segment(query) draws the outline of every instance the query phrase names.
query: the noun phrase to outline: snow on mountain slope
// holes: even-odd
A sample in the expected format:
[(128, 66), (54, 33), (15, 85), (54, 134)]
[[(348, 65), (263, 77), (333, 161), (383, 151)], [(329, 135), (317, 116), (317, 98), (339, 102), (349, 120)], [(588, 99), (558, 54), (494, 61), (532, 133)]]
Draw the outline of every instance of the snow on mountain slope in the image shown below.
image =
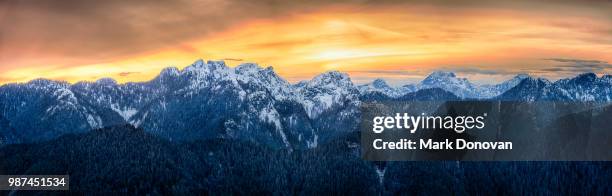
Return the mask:
[(451, 92), (460, 97), (467, 98), (478, 97), (479, 93), (476, 85), (475, 85), (470, 82), (465, 78), (458, 78), (454, 73), (450, 72), (441, 71), (437, 71), (432, 73), (423, 80), (421, 82), (419, 85), (419, 89), (441, 88), (447, 91)]
[(52, 103), (48, 106), (45, 111), (45, 118), (51, 118), (51, 116), (60, 115), (64, 112), (75, 112), (85, 118), (90, 128), (100, 128), (103, 124), (101, 119), (95, 112), (79, 103), (79, 101), (73, 92), (69, 88), (69, 84), (64, 82), (58, 82), (47, 80), (36, 80), (31, 82), (26, 85), (26, 88), (30, 88), (40, 93), (45, 92), (39, 96), (50, 96), (48, 101)]
[(496, 99), (510, 101), (522, 101), (531, 102), (539, 100), (542, 100), (548, 89), (552, 83), (546, 79), (538, 78), (528, 78), (521, 81), (519, 84), (500, 95), (495, 98)]
[(285, 148), (312, 148), (338, 135), (357, 130), (360, 114), (360, 96), (367, 93), (392, 97), (397, 100), (432, 100), (446, 99), (459, 100), (467, 98), (537, 101), (548, 100), (612, 101), (612, 76), (606, 75), (598, 78), (595, 74), (583, 74), (573, 78), (564, 79), (554, 82), (525, 75), (520, 75), (497, 85), (476, 85), (463, 78), (459, 78), (452, 72), (434, 72), (418, 84), (411, 84), (396, 88), (389, 86), (383, 79), (378, 79), (369, 84), (355, 86), (347, 74), (335, 71), (323, 73), (310, 80), (292, 85), (274, 72), (272, 67), (263, 68), (255, 64), (247, 63), (231, 68), (222, 61), (207, 61), (199, 60), (181, 70), (174, 67), (165, 68), (152, 81), (118, 84), (112, 79), (101, 79), (95, 82), (81, 82), (71, 85), (67, 83), (40, 79), (25, 83), (0, 86), (0, 137), (16, 142), (29, 142), (49, 139), (70, 132), (79, 132), (110, 125), (129, 123), (171, 140), (189, 140), (221, 137), (250, 140)]
[(321, 74), (306, 82), (296, 87), (296, 94), (299, 102), (306, 112), (310, 121), (310, 125), (314, 130), (314, 142), (308, 144), (311, 147), (334, 138), (335, 137), (350, 132), (357, 131), (357, 127), (360, 115), (359, 107), (360, 103), (359, 98), (359, 90), (352, 82), (347, 74), (335, 71), (332, 71)]
[[(135, 115), (134, 123), (138, 123), (139, 126), (158, 134), (178, 140), (205, 137), (225, 137), (260, 140), (272, 144), (279, 144), (285, 147), (291, 147), (291, 140), (300, 134), (309, 135), (308, 133), (294, 133), (294, 131), (305, 131), (288, 123), (290, 118), (299, 119), (299, 114), (281, 114), (278, 108), (285, 102), (296, 101), (291, 84), (274, 73), (272, 67), (262, 68), (256, 64), (246, 63), (233, 68), (229, 67), (222, 61), (207, 61), (199, 60), (181, 71), (170, 73), (177, 78), (167, 85), (173, 87), (171, 91), (159, 97)], [(194, 128), (203, 132), (193, 132)], [(188, 123), (195, 120), (200, 122)]]
[(536, 79), (532, 78), (528, 78), (515, 87), (507, 91), (498, 97), (498, 99), (511, 100), (536, 101), (546, 100), (549, 101), (577, 101), (600, 102), (608, 102), (612, 101), (612, 83), (609, 79), (611, 75), (605, 75), (599, 78), (593, 73), (584, 73), (572, 78), (563, 79), (553, 82), (540, 78)]
[(612, 77), (609, 75), (605, 75), (599, 78), (593, 73), (584, 73), (572, 78), (562, 79), (555, 82), (553, 84), (550, 88), (551, 93), (549, 96), (550, 99), (560, 99), (564, 100), (585, 101), (605, 101), (607, 102), (612, 101), (612, 83), (610, 79)]
[[(3, 116), (3, 120), (8, 130), (0, 130), (0, 135), (11, 135), (13, 141), (7, 141), (4, 143), (12, 143), (17, 141), (24, 142), (30, 142), (49, 139), (53, 138), (68, 132), (81, 132), (101, 127), (105, 124), (101, 114), (89, 105), (70, 89), (69, 83), (41, 79), (37, 79), (27, 83), (17, 84), (8, 84), (0, 87), (0, 116)], [(13, 133), (2, 133), (7, 131), (13, 131)]]
[[(131, 83), (119, 85), (115, 80), (109, 78), (105, 78), (94, 82), (80, 82), (70, 86), (70, 89), (89, 104), (104, 112), (113, 112), (122, 118), (120, 119), (113, 119), (113, 121), (130, 122), (132, 117), (143, 107), (158, 96), (158, 94), (162, 93), (161, 88), (153, 87), (144, 83)], [(116, 122), (112, 124), (120, 124), (120, 122)]]
[(491, 98), (502, 94), (503, 93), (519, 84), (519, 83), (525, 79), (530, 78), (530, 76), (526, 74), (519, 74), (514, 77), (501, 83), (493, 85), (481, 85), (479, 88), (480, 93), (479, 91), (480, 96), (477, 98)]
[(359, 96), (359, 92), (352, 82), (347, 74), (335, 71), (331, 71), (319, 75), (306, 83), (297, 89), (298, 99), (303, 105), (310, 118), (315, 118), (322, 113), (334, 106), (355, 105), (355, 106), (359, 104), (358, 98)]
[[(215, 85), (212, 90), (226, 87), (228, 86), (218, 86), (221, 84), (226, 85), (230, 85), (235, 88), (242, 89), (241, 84), (247, 84), (262, 87), (278, 100), (291, 99), (293, 92), (289, 83), (274, 72), (272, 67), (268, 67), (263, 69), (256, 64), (250, 63), (242, 64), (234, 68), (230, 68), (222, 61), (209, 61), (204, 64), (203, 60), (199, 60), (190, 66), (186, 67), (183, 71), (178, 74), (183, 77), (188, 77), (190, 82), (186, 88), (180, 90), (194, 92), (210, 85)], [(246, 92), (240, 90), (239, 95), (244, 96)]]
[(418, 89), (440, 88), (453, 93), (458, 96), (463, 98), (484, 99), (491, 98), (499, 95), (506, 91), (515, 86), (523, 80), (530, 77), (525, 74), (520, 74), (516, 76), (511, 79), (498, 84), (492, 85), (478, 85), (471, 83), (468, 79), (456, 77), (456, 75), (451, 72), (438, 71), (431, 74), (418, 85)]
[(453, 72), (440, 71), (436, 71), (427, 76), (424, 80), (417, 84), (409, 84), (396, 88), (391, 87), (382, 79), (377, 79), (370, 83), (359, 86), (359, 90), (362, 95), (377, 92), (381, 93), (392, 98), (398, 98), (408, 93), (415, 92), (419, 90), (439, 88), (452, 93), (462, 98), (469, 98), (482, 99), (491, 98), (501, 94), (502, 93), (515, 86), (521, 81), (529, 77), (528, 75), (520, 74), (511, 79), (495, 85), (478, 85), (471, 83), (467, 78), (459, 78)]
[(395, 88), (392, 87), (387, 84), (385, 80), (381, 79), (377, 79), (372, 82), (367, 84), (361, 85), (358, 86), (358, 89), (362, 95), (364, 94), (378, 92), (382, 93), (387, 96), (395, 98), (414, 91), (415, 87), (414, 86), (406, 85), (401, 87)]

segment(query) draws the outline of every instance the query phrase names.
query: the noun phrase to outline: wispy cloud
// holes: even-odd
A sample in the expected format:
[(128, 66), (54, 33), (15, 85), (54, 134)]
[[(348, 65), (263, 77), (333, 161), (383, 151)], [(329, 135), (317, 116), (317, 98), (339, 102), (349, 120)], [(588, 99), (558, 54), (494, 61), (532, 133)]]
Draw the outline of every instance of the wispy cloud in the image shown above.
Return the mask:
[(221, 60), (228, 61), (243, 61), (243, 59), (237, 58), (225, 58)]
[(544, 60), (560, 62), (567, 63), (587, 64), (607, 64), (607, 62), (606, 61), (594, 60), (579, 59), (561, 58), (546, 58), (542, 60)]
[(130, 75), (140, 73), (138, 72), (120, 72), (118, 75), (122, 77), (125, 77)]
[(596, 72), (594, 73), (605, 71), (609, 69), (612, 69), (612, 65), (607, 62), (602, 60), (582, 59), (558, 58), (549, 58), (543, 60), (558, 62), (558, 64), (553, 65), (549, 68), (545, 68), (541, 70), (549, 71), (572, 72)]
[(471, 66), (462, 66), (460, 67), (456, 66), (454, 67), (443, 67), (443, 70), (450, 71), (460, 74), (471, 74), (492, 75), (512, 75), (524, 73), (523, 71), (506, 68), (501, 67), (497, 69), (486, 68)]
[(365, 74), (384, 75), (388, 75), (407, 76), (417, 76), (421, 75), (422, 72), (418, 71), (398, 70), (357, 70), (353, 71), (346, 71), (352, 73)]

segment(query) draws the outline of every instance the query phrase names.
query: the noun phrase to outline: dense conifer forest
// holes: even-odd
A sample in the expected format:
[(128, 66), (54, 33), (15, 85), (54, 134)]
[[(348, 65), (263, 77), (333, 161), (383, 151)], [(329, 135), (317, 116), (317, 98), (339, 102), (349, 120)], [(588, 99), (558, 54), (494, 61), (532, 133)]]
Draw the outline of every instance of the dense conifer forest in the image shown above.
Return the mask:
[(349, 134), (313, 149), (303, 150), (279, 150), (251, 142), (224, 139), (202, 140), (181, 143), (168, 141), (131, 126), (127, 125), (99, 129), (85, 133), (65, 135), (57, 139), (41, 143), (8, 145), (0, 149), (0, 174), (70, 174), (70, 190), (75, 193), (118, 192), (140, 194), (198, 193), (227, 194), (272, 194), (291, 195), (332, 193), (349, 195), (444, 194), (472, 195), (477, 194), (573, 194), (585, 193), (599, 195), (612, 193), (611, 188), (608, 184), (612, 174), (612, 168), (609, 163), (601, 162), (464, 162), (442, 161), (420, 162), (368, 162), (360, 158), (359, 134)]

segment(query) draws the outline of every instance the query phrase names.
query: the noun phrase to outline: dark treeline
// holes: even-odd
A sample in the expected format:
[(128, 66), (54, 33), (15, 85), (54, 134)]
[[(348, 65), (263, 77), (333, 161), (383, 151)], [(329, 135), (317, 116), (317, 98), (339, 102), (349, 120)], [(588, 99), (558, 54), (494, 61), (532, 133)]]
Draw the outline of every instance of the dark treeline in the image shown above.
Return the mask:
[[(250, 142), (221, 139), (177, 143), (156, 137), (142, 130), (126, 125), (95, 130), (84, 134), (70, 134), (48, 142), (29, 144), (8, 145), (0, 149), (0, 174), (70, 174), (70, 190), (77, 193), (105, 192), (143, 194), (180, 194), (184, 193), (312, 195), (321, 194), (363, 195), (394, 194), (523, 194), (612, 194), (609, 182), (612, 176), (612, 166), (606, 162), (387, 162), (368, 162), (360, 159), (359, 134), (351, 134), (310, 150), (278, 150)], [(384, 172), (384, 178), (380, 178), (377, 169)]]

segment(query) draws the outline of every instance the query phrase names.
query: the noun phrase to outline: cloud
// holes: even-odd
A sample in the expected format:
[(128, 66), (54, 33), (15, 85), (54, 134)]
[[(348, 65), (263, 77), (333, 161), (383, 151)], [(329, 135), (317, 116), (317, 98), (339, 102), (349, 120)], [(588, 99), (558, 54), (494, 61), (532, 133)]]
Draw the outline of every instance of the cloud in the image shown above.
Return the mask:
[(126, 56), (153, 51), (191, 41), (226, 29), (242, 22), (266, 18), (283, 18), (293, 14), (307, 12), (330, 5), (336, 4), (323, 1), (307, 1), (294, 2), (274, 0), (253, 1), (243, 0), (207, 0), (193, 1), (189, 0), (157, 1), (136, 0), (132, 1), (116, 0), (90, 0), (40, 1), (36, 0), (0, 1), (0, 44), (0, 60), (28, 55), (45, 55), (57, 58), (66, 58), (75, 59), (74, 64), (88, 63), (79, 60), (109, 61), (119, 59)]
[(565, 63), (578, 63), (582, 64), (586, 63), (603, 64), (607, 64), (607, 62), (606, 61), (594, 60), (577, 59), (561, 58), (545, 58), (547, 59), (542, 59), (544, 60), (560, 62)]
[(502, 68), (498, 69), (494, 69), (475, 67), (466, 66), (462, 67), (443, 67), (442, 71), (443, 70), (450, 71), (460, 74), (472, 74), (493, 75), (512, 75), (519, 74), (523, 73), (523, 72), (519, 70), (505, 69)]
[(579, 74), (585, 73), (608, 74), (612, 71), (612, 65), (607, 62), (608, 61), (593, 59), (562, 58), (547, 58), (543, 59), (540, 59), (552, 63), (544, 63), (540, 66), (532, 66), (521, 69), (526, 73), (542, 76), (551, 79), (558, 79), (570, 77), (573, 77)]
[(138, 72), (122, 72), (118, 74), (119, 76), (124, 77), (134, 74), (140, 73)]
[(409, 76), (418, 76), (420, 75), (419, 72), (414, 71), (402, 70), (356, 70), (354, 71), (348, 71), (346, 72), (354, 73), (373, 74), (394, 75)]
[[(369, 0), (350, 0), (332, 1), (314, 0), (308, 1), (302, 0), (294, 1), (272, 0), (253, 1), (245, 0), (202, 0), (198, 1), (184, 0), (167, 1), (123, 0), (65, 0), (61, 1), (35, 0), (7, 1), (0, 1), (0, 54), (0, 62), (15, 62), (14, 58), (30, 59), (34, 57), (39, 58), (46, 55), (50, 59), (69, 59), (71, 64), (83, 64), (92, 61), (109, 61), (119, 59), (126, 56), (153, 51), (179, 44), (221, 31), (245, 21), (266, 18), (281, 19), (329, 7), (353, 7), (356, 11), (386, 6), (390, 7), (423, 5), (431, 7), (472, 8), (530, 8), (544, 11), (546, 7), (558, 13), (553, 5), (524, 1), (514, 1), (510, 3), (488, 0), (470, 0), (466, 1), (438, 0), (431, 1), (417, 0), (406, 1), (388, 0), (373, 1)], [(587, 7), (588, 11), (597, 13), (610, 5), (604, 1), (582, 4), (578, 1), (562, 1), (558, 4), (566, 4), (575, 7)], [(268, 42), (261, 45), (276, 45), (297, 44), (291, 42)], [(445, 12), (423, 9), (423, 11), (439, 15)], [(603, 18), (611, 18), (609, 12), (603, 11)]]
[(551, 61), (559, 63), (552, 65), (548, 68), (541, 69), (539, 70), (547, 71), (568, 72), (572, 73), (591, 72), (597, 73), (598, 72), (604, 72), (608, 71), (612, 69), (612, 65), (605, 61), (600, 60), (584, 59), (559, 58), (558, 58), (548, 58), (543, 60)]
[(243, 61), (243, 59), (237, 58), (225, 58), (221, 60), (228, 61)]
[[(280, 0), (197, 0), (152, 1), (138, 0), (67, 0), (63, 1), (41, 0), (0, 0), (0, 77), (10, 78), (11, 71), (21, 70), (25, 78), (50, 76), (31, 68), (44, 68), (65, 74), (65, 68), (103, 64), (116, 74), (121, 71), (144, 70), (138, 74), (127, 72), (118, 75), (125, 81), (144, 78), (152, 75), (161, 64), (174, 64), (199, 58), (214, 58), (233, 57), (224, 60), (251, 61), (277, 65), (280, 73), (287, 73), (287, 78), (305, 78), (321, 71), (323, 62), (316, 62), (309, 58), (325, 52), (336, 54), (354, 50), (367, 53), (372, 51), (376, 54), (399, 53), (403, 55), (364, 56), (359, 58), (337, 58), (332, 64), (347, 64), (348, 69), (382, 69), (391, 63), (406, 67), (394, 67), (390, 70), (377, 70), (361, 71), (365, 76), (378, 74), (397, 77), (426, 75), (429, 70), (402, 70), (413, 64), (432, 68), (440, 65), (468, 63), (484, 64), (497, 62), (469, 59), (474, 52), (495, 58), (498, 45), (535, 48), (531, 56), (520, 54), (515, 56), (534, 59), (549, 55), (538, 55), (537, 50), (559, 52), (547, 49), (559, 46), (562, 50), (606, 59), (610, 41), (612, 13), (608, 11), (612, 4), (608, 1), (594, 1), (562, 0), (554, 3), (534, 1), (456, 0), (341, 0), (337, 1), (307, 0), (288, 1)], [(454, 69), (457, 72), (487, 75), (507, 74), (520, 71), (508, 64), (499, 67)], [(582, 68), (601, 69), (601, 63), (584, 62)], [(70, 80), (89, 77), (77, 69)], [(339, 20), (345, 25), (326, 26), (327, 20)], [(522, 34), (528, 37), (518, 39), (511, 39)], [(508, 61), (518, 59), (513, 57), (498, 61)], [(559, 66), (559, 70), (573, 69)], [(104, 73), (96, 70), (95, 75)], [(521, 31), (516, 26), (525, 27)], [(567, 54), (551, 54), (561, 56)]]
[(54, 58), (74, 59), (73, 64), (85, 64), (89, 61), (109, 61), (119, 59), (131, 55), (153, 51), (173, 46), (209, 35), (213, 33), (222, 31), (235, 24), (247, 20), (286, 14), (281, 3), (276, 6), (265, 6), (264, 1), (261, 5), (247, 1), (228, 1), (216, 0), (194, 1), (181, 0), (173, 1), (148, 1), (138, 0), (134, 1), (112, 0), (99, 1), (94, 0), (40, 1), (32, 0), (21, 1), (0, 1), (0, 25), (2, 29), (0, 35), (0, 60), (24, 56), (50, 56)]
[[(554, 68), (547, 68), (539, 69), (536, 71), (552, 72), (558, 72), (569, 71), (567, 70), (562, 68), (556, 67), (552, 67)], [(537, 70), (532, 70), (535, 71)]]

